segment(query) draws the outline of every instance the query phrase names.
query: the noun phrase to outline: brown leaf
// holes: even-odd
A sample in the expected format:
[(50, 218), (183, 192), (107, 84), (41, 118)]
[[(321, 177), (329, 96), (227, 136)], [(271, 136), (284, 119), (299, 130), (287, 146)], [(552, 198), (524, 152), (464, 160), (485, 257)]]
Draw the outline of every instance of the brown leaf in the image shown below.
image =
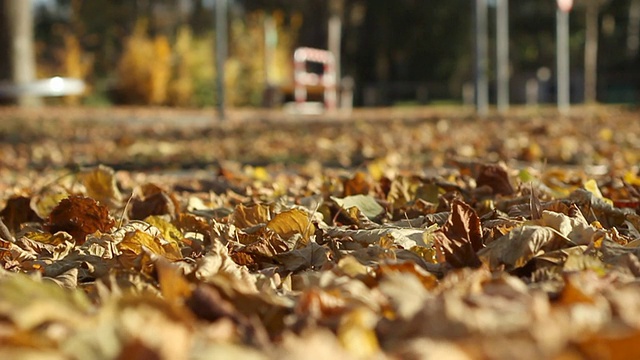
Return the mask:
[(131, 202), (131, 206), (130, 215), (132, 219), (141, 220), (149, 216), (156, 215), (168, 215), (172, 218), (175, 218), (180, 212), (180, 208), (179, 203), (172, 194), (166, 192), (156, 185), (152, 184), (146, 184), (142, 189), (141, 197), (134, 198)]
[(344, 188), (344, 197), (348, 196), (361, 194), (362, 195), (368, 195), (371, 187), (366, 178), (365, 174), (361, 172), (356, 172), (353, 178), (345, 180), (343, 184)]
[(194, 215), (181, 213), (174, 221), (173, 224), (185, 234), (190, 232), (202, 235), (204, 243), (210, 243), (212, 236), (212, 232), (210, 224), (206, 221)]
[(477, 187), (487, 186), (491, 188), (494, 195), (510, 195), (514, 193), (514, 189), (510, 183), (508, 173), (504, 167), (496, 164), (485, 164), (480, 167), (480, 172), (476, 180)]
[(0, 216), (3, 220), (4, 223), (10, 231), (14, 233), (19, 230), (21, 224), (29, 222), (38, 222), (42, 221), (30, 206), (31, 198), (24, 196), (14, 196), (8, 200), (4, 209), (0, 212)]
[(542, 205), (539, 198), (538, 197), (535, 189), (532, 185), (531, 187), (530, 202), (529, 202), (531, 217), (534, 220), (541, 219), (542, 215)]
[(283, 263), (283, 268), (287, 271), (295, 272), (309, 268), (320, 269), (328, 260), (329, 250), (312, 241), (309, 245), (304, 248), (276, 255), (276, 259)]
[(447, 221), (444, 226), (433, 234), (435, 239), (435, 246), (439, 262), (446, 262), (452, 266), (457, 268), (468, 267), (477, 267), (481, 266), (481, 262), (476, 253), (484, 246), (482, 240), (482, 230), (480, 220), (476, 213), (471, 207), (460, 200), (454, 198), (451, 208), (451, 212)]
[(198, 318), (209, 321), (215, 321), (221, 318), (226, 317), (231, 319), (235, 322), (239, 322), (240, 318), (240, 315), (234, 307), (233, 304), (223, 299), (218, 290), (210, 286), (202, 285), (195, 288), (190, 297), (187, 299), (186, 304), (189, 308)]
[(97, 231), (108, 232), (115, 225), (115, 221), (110, 216), (107, 208), (90, 198), (81, 196), (72, 196), (62, 200), (59, 205), (54, 208), (45, 227), (49, 232), (54, 233), (60, 231), (64, 231), (70, 234), (76, 241), (78, 245), (84, 243), (86, 236)]

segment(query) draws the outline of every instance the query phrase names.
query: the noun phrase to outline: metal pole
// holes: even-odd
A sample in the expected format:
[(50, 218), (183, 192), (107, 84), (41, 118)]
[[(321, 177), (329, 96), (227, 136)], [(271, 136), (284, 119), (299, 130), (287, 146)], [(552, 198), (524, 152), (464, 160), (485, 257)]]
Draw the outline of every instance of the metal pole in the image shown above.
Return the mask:
[(569, 48), (569, 12), (558, 9), (556, 14), (557, 20), (557, 68), (556, 72), (557, 80), (557, 105), (560, 113), (565, 114), (569, 111), (570, 105), (570, 79)]
[(488, 17), (487, 0), (475, 0), (475, 16), (476, 38), (475, 50), (476, 56), (476, 104), (478, 115), (485, 116), (488, 112), (488, 77), (487, 73), (488, 65)]
[(227, 0), (216, 0), (216, 6), (215, 10), (216, 14), (216, 74), (217, 102), (219, 117), (221, 120), (225, 120), (225, 88), (224, 84), (225, 72), (225, 63), (227, 56)]
[(496, 7), (496, 56), (497, 78), (497, 107), (499, 112), (505, 112), (509, 107), (509, 59), (509, 25), (508, 0), (497, 0)]

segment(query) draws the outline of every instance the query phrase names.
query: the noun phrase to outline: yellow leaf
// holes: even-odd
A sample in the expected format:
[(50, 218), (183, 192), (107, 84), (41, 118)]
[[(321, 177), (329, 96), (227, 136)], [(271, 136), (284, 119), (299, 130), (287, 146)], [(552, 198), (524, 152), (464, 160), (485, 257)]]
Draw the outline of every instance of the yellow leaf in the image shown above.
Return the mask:
[(158, 278), (162, 294), (167, 301), (174, 304), (179, 305), (192, 294), (193, 289), (191, 285), (179, 271), (179, 270), (176, 266), (171, 264), (166, 261), (158, 261), (156, 266), (158, 274)]
[(101, 165), (95, 168), (83, 171), (77, 175), (81, 183), (85, 186), (88, 196), (104, 204), (114, 207), (119, 206), (122, 199), (122, 195), (119, 190), (116, 183), (114, 169)]
[(603, 196), (597, 184), (596, 180), (592, 179), (589, 180), (584, 183), (584, 188), (590, 192), (598, 198), (603, 198)]
[(272, 179), (271, 178), (267, 170), (263, 167), (258, 166), (253, 169), (252, 177), (256, 180), (263, 181), (269, 181)]
[(627, 171), (624, 176), (623, 179), (625, 183), (630, 184), (628, 185), (640, 186), (640, 177), (637, 175), (632, 171)]
[(122, 252), (130, 252), (136, 255), (141, 255), (143, 246), (153, 253), (164, 257), (170, 260), (177, 260), (182, 258), (179, 248), (173, 243), (168, 243), (162, 244), (162, 240), (149, 234), (139, 230), (135, 230), (135, 231), (127, 233), (124, 238), (116, 247)]
[(162, 234), (163, 238), (169, 242), (173, 242), (177, 245), (179, 245), (183, 238), (183, 235), (180, 230), (176, 228), (173, 224), (159, 216), (150, 216), (146, 218), (143, 221), (159, 229)]
[(366, 275), (370, 272), (367, 266), (361, 264), (356, 258), (351, 255), (347, 255), (339, 260), (338, 265), (337, 263), (338, 268), (342, 270), (347, 276), (354, 278)]
[(377, 316), (369, 309), (361, 307), (352, 311), (343, 317), (337, 331), (337, 337), (344, 348), (352, 354), (360, 358), (371, 358), (381, 350), (374, 330), (377, 320)]
[(288, 239), (295, 234), (301, 234), (304, 240), (308, 240), (311, 235), (315, 233), (315, 227), (311, 222), (308, 214), (300, 209), (293, 209), (277, 214), (272, 220), (267, 223), (267, 227), (274, 231), (284, 239)]
[(418, 255), (422, 258), (429, 263), (437, 264), (436, 250), (432, 247), (413, 246), (410, 250), (412, 252)]
[(386, 164), (385, 159), (379, 159), (377, 160), (372, 162), (367, 165), (367, 169), (374, 181), (380, 181), (384, 175), (384, 168)]
[(66, 233), (64, 232), (58, 232), (53, 234), (46, 232), (27, 232), (24, 236), (31, 240), (36, 241), (40, 243), (56, 246), (73, 239)]
[(584, 185), (584, 188), (591, 193), (596, 197), (602, 199), (611, 205), (613, 205), (613, 201), (607, 198), (604, 198), (599, 188), (595, 179), (591, 179), (587, 181), (586, 181)]
[(261, 204), (257, 204), (252, 206), (245, 206), (241, 204), (235, 208), (232, 216), (234, 223), (237, 228), (243, 229), (261, 224), (267, 223), (271, 218), (270, 208), (266, 205)]
[(37, 214), (40, 218), (45, 219), (49, 216), (52, 210), (64, 199), (68, 197), (68, 194), (63, 192), (56, 192), (54, 193), (49, 193), (45, 194), (32, 198), (31, 203), (31, 207)]

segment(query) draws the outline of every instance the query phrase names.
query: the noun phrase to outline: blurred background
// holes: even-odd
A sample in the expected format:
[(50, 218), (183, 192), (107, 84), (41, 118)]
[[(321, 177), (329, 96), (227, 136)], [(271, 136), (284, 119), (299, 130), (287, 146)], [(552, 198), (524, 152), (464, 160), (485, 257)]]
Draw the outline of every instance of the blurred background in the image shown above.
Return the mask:
[[(293, 51), (301, 46), (325, 49), (338, 46), (338, 65), (339, 83), (352, 85), (354, 106), (383, 106), (472, 102), (474, 74), (474, 0), (429, 1), (415, 0), (228, 0), (228, 55), (225, 65), (225, 104), (235, 107), (278, 106), (293, 99)], [(88, 87), (83, 95), (51, 99), (45, 101), (98, 106), (128, 104), (188, 107), (208, 107), (216, 104), (216, 0), (146, 0), (126, 1), (104, 0), (0, 0), (2, 5), (0, 42), (9, 43), (7, 27), (18, 11), (31, 19), (35, 79), (63, 76), (83, 80)], [(640, 66), (640, 0), (575, 0), (570, 16), (571, 102), (594, 101), (605, 103), (635, 103), (639, 102)], [(515, 104), (530, 102), (531, 84), (535, 83), (535, 100), (542, 103), (555, 101), (556, 0), (519, 0), (510, 2), (509, 11), (509, 100)], [(495, 58), (496, 40), (495, 1), (488, 0), (488, 70), (490, 101), (494, 102), (496, 70)], [(12, 77), (7, 50), (0, 53), (0, 80), (10, 81)], [(595, 94), (590, 96), (584, 79), (596, 73)], [(584, 51), (589, 44), (596, 49), (595, 56)]]

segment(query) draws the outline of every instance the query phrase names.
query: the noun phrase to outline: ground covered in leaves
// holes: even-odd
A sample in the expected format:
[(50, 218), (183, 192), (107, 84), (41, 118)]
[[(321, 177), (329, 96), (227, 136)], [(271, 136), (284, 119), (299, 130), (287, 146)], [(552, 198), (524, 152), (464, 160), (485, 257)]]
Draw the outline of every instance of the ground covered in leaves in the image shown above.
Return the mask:
[(582, 109), (569, 118), (537, 112), (482, 119), (456, 113), (354, 115), (350, 118), (246, 119), (221, 124), (181, 123), (179, 118), (161, 122), (111, 121), (66, 117), (6, 115), (0, 129), (0, 266), (0, 358), (43, 359), (176, 359), (199, 358), (294, 359), (308, 358), (355, 359), (631, 359), (640, 358), (640, 153), (640, 115), (630, 109)]

